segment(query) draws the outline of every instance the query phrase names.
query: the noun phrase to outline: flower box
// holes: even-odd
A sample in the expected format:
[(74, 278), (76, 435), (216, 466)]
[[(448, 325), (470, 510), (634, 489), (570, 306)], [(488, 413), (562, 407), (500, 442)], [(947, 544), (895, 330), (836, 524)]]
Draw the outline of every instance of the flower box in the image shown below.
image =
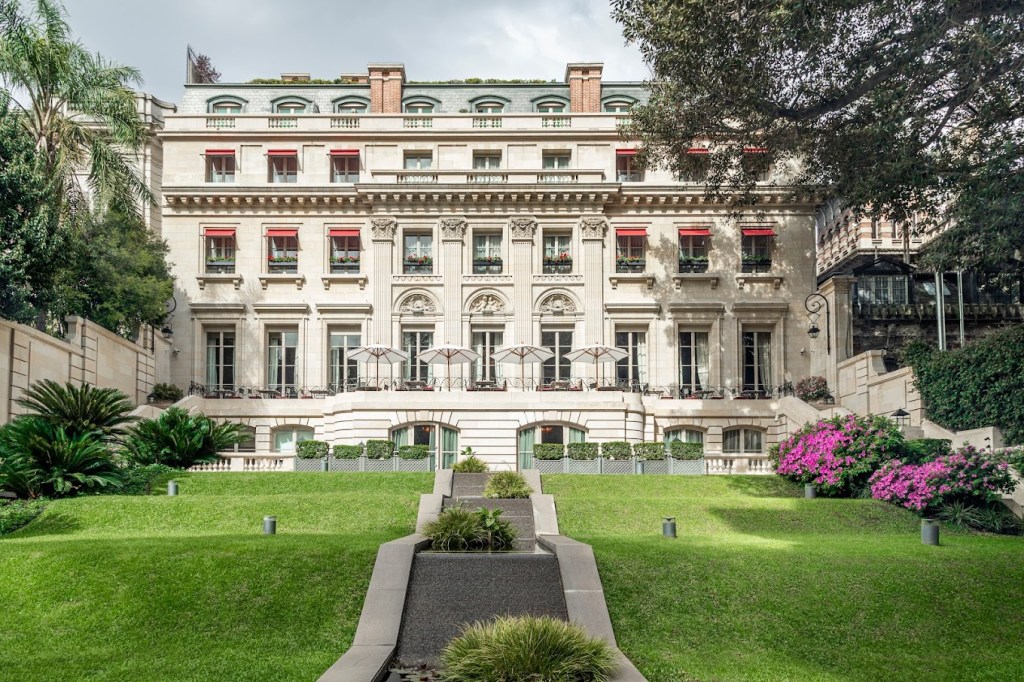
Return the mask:
[(360, 269), (360, 263), (358, 260), (352, 261), (333, 261), (332, 259), (330, 270), (332, 274), (353, 273), (358, 273)]
[(624, 258), (617, 258), (616, 263), (616, 271), (619, 273), (642, 273), (645, 271), (646, 259)]
[(680, 259), (678, 265), (678, 272), (682, 274), (687, 273), (703, 273), (707, 271), (708, 267), (708, 262), (706, 259), (702, 260), (697, 260), (693, 259), (687, 260)]
[(754, 256), (743, 256), (741, 269), (743, 273), (767, 273), (771, 271), (772, 266), (772, 262), (770, 258)]
[(572, 274), (573, 260), (570, 256), (569, 258), (545, 258), (543, 264), (543, 274)]

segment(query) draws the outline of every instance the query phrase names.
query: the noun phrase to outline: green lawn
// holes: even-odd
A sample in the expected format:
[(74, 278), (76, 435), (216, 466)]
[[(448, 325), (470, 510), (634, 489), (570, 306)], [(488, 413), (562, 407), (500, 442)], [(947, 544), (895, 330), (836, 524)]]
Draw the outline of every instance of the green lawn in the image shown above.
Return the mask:
[[(314, 680), (346, 650), (351, 643), (379, 543), (413, 532), (419, 493), (431, 491), (431, 474), (214, 474), (179, 474), (180, 497), (87, 497), (54, 502), (33, 524), (0, 540), (0, 680)], [(260, 535), (263, 515), (278, 516), (278, 536)]]
[[(593, 545), (620, 647), (652, 682), (740, 680), (1024, 680), (1024, 538), (943, 533), (941, 548), (921, 546), (918, 517), (873, 500), (803, 500), (797, 487), (773, 477), (544, 476), (545, 492), (555, 494), (562, 533)], [(680, 536), (674, 541), (660, 537), (662, 516), (677, 516)]]

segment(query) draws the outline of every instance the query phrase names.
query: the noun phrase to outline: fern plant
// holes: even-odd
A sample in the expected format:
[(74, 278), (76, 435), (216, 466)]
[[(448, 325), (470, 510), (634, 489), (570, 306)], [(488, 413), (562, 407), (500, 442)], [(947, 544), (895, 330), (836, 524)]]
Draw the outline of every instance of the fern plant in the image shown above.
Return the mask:
[(68, 383), (63, 385), (51, 380), (44, 380), (32, 384), (16, 402), (33, 414), (63, 429), (69, 437), (98, 433), (105, 441), (117, 440), (124, 436), (127, 426), (136, 420), (129, 415), (135, 406), (127, 396), (116, 389), (98, 388), (88, 384), (78, 386)]

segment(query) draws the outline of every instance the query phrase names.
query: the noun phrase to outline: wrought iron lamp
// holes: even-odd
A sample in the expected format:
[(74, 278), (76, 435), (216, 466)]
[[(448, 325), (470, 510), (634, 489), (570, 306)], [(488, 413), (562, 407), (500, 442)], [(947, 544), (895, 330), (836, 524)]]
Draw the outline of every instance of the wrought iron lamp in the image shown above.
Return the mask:
[(826, 325), (825, 329), (827, 354), (831, 355), (830, 310), (828, 301), (823, 295), (816, 293), (811, 293), (805, 300), (805, 308), (808, 312), (808, 317), (811, 323), (808, 332), (809, 337), (813, 339), (817, 338), (821, 331), (817, 325), (818, 317), (822, 308), (824, 308), (826, 317)]

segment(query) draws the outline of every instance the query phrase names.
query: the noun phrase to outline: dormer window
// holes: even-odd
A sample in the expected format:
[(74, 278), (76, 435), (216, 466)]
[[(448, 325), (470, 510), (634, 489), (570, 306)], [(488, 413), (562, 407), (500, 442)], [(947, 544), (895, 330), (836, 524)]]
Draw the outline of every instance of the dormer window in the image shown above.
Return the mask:
[(275, 104), (274, 112), (279, 114), (290, 115), (304, 114), (307, 110), (308, 104), (304, 102), (295, 100), (287, 100)]
[(434, 113), (434, 104), (427, 102), (412, 102), (405, 105), (405, 112), (412, 114), (430, 114)]
[(244, 113), (245, 105), (247, 104), (246, 100), (232, 96), (218, 96), (207, 101), (207, 112), (211, 114), (236, 115)]
[(604, 111), (608, 113), (625, 114), (629, 114), (633, 105), (631, 102), (621, 101), (609, 101), (604, 106)]
[(546, 101), (537, 104), (537, 112), (542, 113), (564, 113), (565, 109), (565, 103), (554, 101)]
[(504, 105), (499, 102), (481, 102), (475, 106), (475, 112), (485, 114), (499, 114), (503, 113)]
[(344, 100), (335, 104), (335, 112), (341, 114), (347, 114), (351, 115), (364, 114), (367, 112), (368, 106), (366, 102), (358, 100)]

